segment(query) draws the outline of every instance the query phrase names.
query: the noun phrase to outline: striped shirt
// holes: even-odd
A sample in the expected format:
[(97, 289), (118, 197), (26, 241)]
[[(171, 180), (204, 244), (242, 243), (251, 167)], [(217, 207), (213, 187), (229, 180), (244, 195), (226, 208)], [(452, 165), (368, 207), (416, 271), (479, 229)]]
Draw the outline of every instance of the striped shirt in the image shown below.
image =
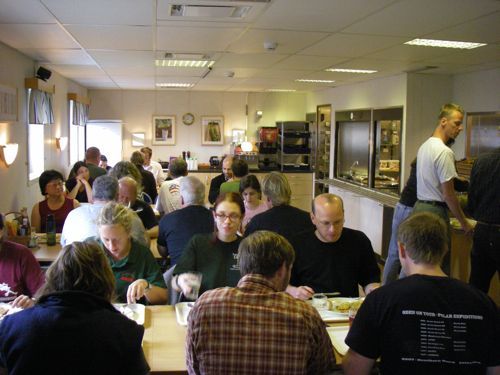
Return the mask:
[(226, 287), (208, 291), (201, 296), (189, 315), (188, 334), (186, 346), (186, 360), (189, 374), (288, 374), (323, 374), (331, 371), (335, 363), (332, 345), (325, 328), (324, 324), (316, 310), (305, 302), (294, 298), (284, 292), (277, 291), (270, 281), (260, 275), (252, 274), (243, 277), (236, 288)]

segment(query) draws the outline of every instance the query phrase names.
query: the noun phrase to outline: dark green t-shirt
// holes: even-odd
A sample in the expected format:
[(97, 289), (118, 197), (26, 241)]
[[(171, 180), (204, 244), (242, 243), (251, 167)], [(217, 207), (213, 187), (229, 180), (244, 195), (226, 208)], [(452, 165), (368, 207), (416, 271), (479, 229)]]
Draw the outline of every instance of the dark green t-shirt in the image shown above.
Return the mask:
[(200, 294), (207, 290), (228, 286), (235, 287), (241, 277), (237, 262), (238, 258), (238, 248), (241, 241), (240, 236), (234, 242), (223, 242), (218, 239), (212, 234), (197, 234), (191, 238), (175, 268), (174, 275), (177, 275), (191, 271), (201, 272), (203, 275), (200, 290)]
[[(154, 257), (149, 249), (132, 239), (131, 249), (129, 255), (123, 259), (116, 261), (109, 255), (104, 246), (100, 240), (97, 241), (104, 249), (110, 263), (116, 282), (115, 290), (118, 302), (127, 303), (127, 291), (130, 284), (139, 279), (145, 279), (151, 284), (162, 288), (166, 287), (160, 268)], [(141, 303), (145, 302), (141, 300)]]

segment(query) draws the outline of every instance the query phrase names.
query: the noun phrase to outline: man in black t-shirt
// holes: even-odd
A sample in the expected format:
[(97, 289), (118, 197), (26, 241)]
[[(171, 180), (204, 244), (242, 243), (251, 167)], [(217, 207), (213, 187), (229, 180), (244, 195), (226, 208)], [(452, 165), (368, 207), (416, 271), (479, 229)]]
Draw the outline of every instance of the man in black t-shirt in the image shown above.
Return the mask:
[(368, 375), (377, 358), (381, 357), (380, 368), (382, 374), (431, 375), (451, 374), (455, 375), (498, 374), (500, 370), (500, 321), (498, 309), (492, 300), (482, 292), (458, 280), (448, 278), (439, 265), (447, 249), (447, 234), (445, 221), (430, 212), (421, 212), (412, 215), (400, 225), (398, 231), (399, 257), (404, 272), (409, 276), (382, 287), (370, 294), (361, 305), (345, 341), (350, 348), (343, 360), (343, 368), (346, 375)]
[(300, 292), (295, 294), (300, 298), (308, 299), (313, 293), (324, 292), (338, 292), (345, 297), (355, 297), (359, 296), (358, 285), (362, 286), (366, 295), (380, 285), (380, 273), (370, 241), (364, 233), (343, 227), (344, 221), (344, 212), (342, 199), (338, 196), (331, 194), (321, 194), (315, 198), (310, 216), (312, 223), (317, 227), (290, 238), (296, 253), (296, 258), (292, 271), (291, 284), (287, 290), (295, 288), (291, 285), (297, 285)]

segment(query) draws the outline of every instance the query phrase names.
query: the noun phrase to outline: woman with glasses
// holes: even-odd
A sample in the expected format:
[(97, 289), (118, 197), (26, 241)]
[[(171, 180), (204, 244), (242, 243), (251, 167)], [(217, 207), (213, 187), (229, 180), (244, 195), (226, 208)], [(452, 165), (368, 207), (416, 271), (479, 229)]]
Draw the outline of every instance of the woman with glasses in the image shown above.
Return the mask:
[(191, 238), (175, 268), (172, 284), (173, 289), (186, 295), (190, 295), (195, 272), (202, 273), (202, 278), (199, 293), (215, 288), (227, 286), (235, 287), (240, 279), (240, 274), (237, 261), (238, 249), (241, 239), (237, 234), (239, 228), (245, 212), (245, 207), (240, 195), (233, 192), (220, 194), (214, 205), (214, 217), (216, 224), (216, 231), (212, 234), (197, 234)]
[(79, 206), (79, 202), (75, 199), (66, 197), (64, 189), (64, 179), (61, 173), (55, 170), (47, 170), (42, 173), (39, 178), (39, 185), (41, 194), (45, 196), (44, 200), (35, 204), (32, 209), (31, 216), (31, 223), (37, 232), (46, 232), (46, 226), (47, 216), (50, 214), (54, 215), (57, 233), (61, 233), (66, 218), (70, 211)]

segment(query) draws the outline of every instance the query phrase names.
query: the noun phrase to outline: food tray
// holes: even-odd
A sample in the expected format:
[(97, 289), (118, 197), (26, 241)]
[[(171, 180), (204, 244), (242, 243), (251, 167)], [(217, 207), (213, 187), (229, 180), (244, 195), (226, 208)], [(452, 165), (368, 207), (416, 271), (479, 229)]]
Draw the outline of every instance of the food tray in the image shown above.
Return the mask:
[(349, 331), (349, 326), (344, 326), (340, 327), (328, 327), (326, 328), (330, 338), (333, 346), (338, 353), (343, 356), (346, 354), (349, 349), (349, 345), (345, 344), (345, 339)]
[(144, 325), (145, 319), (145, 305), (141, 304), (133, 304), (117, 303), (113, 305), (116, 310), (135, 322), (140, 325)]

